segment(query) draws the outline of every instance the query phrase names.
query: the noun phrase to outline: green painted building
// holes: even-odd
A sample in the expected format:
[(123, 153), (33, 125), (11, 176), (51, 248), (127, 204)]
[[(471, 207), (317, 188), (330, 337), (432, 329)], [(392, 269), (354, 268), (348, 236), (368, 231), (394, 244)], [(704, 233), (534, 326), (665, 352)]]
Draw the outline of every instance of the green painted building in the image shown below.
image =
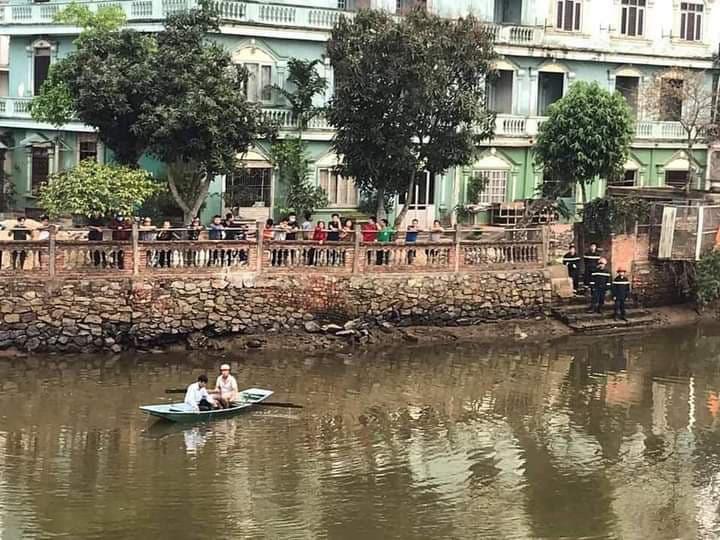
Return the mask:
[[(636, 136), (625, 169), (624, 184), (639, 186), (681, 185), (686, 180), (690, 164), (684, 151), (685, 134), (677, 118), (658, 119), (645, 109), (645, 93), (654, 77), (684, 68), (709, 70), (718, 40), (708, 31), (720, 12), (698, 0), (691, 29), (688, 6), (638, 0), (616, 0), (609, 4), (595, 0), (426, 0), (426, 8), (447, 17), (473, 13), (493, 27), (500, 57), (496, 66), (500, 77), (488, 88), (491, 107), (498, 113), (495, 138), (479, 151), (472, 164), (433, 176), (427, 175), (419, 183), (408, 218), (417, 217), (424, 225), (437, 218), (453, 223), (457, 205), (473, 205), (475, 223), (488, 223), (497, 208), (535, 197), (544, 174), (533, 163), (532, 144), (549, 105), (561, 97), (575, 80), (592, 80), (625, 96), (636, 117)], [(5, 172), (14, 187), (17, 209), (31, 211), (37, 207), (36, 190), (53, 173), (73, 166), (81, 159), (111, 160), (91, 129), (76, 122), (59, 128), (32, 121), (28, 107), (53, 62), (69, 52), (78, 29), (53, 23), (53, 16), (65, 3), (14, 0), (0, 8), (0, 32), (6, 36), (0, 42), (0, 127), (6, 146)], [(323, 59), (325, 43), (336, 18), (362, 6), (401, 12), (414, 2), (403, 0), (303, 0), (260, 2), (227, 0), (216, 2), (223, 19), (221, 35), (212, 36), (228, 50), (236, 63), (245, 65), (250, 75), (246, 98), (259, 103), (264, 113), (276, 119), (288, 134), (296, 127), (285, 103), (266, 88), (270, 84), (285, 86), (289, 58)], [(264, 141), (259, 141), (251, 151), (238, 158), (246, 164), (246, 172), (235, 178), (216, 177), (202, 214), (204, 218), (233, 208), (244, 219), (260, 220), (276, 215), (283, 204), (284, 187), (278, 184)], [(311, 180), (327, 190), (330, 206), (316, 212), (316, 218), (327, 218), (330, 213), (356, 214), (360, 196), (352, 180), (340, 177), (333, 170), (339, 159), (331, 150), (332, 128), (319, 116), (304, 133), (312, 163)], [(159, 30), (166, 13), (195, 6), (195, 0), (122, 0), (116, 3), (126, 12), (129, 26), (142, 31)], [(477, 174), (488, 178), (488, 186), (478, 201), (467, 201), (468, 180)], [(326, 103), (333, 89), (333, 67), (324, 60), (317, 69), (330, 81), (326, 93), (318, 98), (318, 106)], [(710, 188), (712, 167), (697, 171), (697, 189)], [(145, 157), (141, 164), (161, 179), (163, 165)], [(223, 194), (233, 185), (243, 186), (241, 199), (227, 201)], [(589, 190), (593, 197), (603, 195), (607, 183), (601, 179)], [(708, 162), (707, 149), (699, 145), (695, 154), (701, 163)], [(568, 203), (574, 204), (575, 193), (568, 193)], [(82, 2), (95, 9), (101, 2)]]

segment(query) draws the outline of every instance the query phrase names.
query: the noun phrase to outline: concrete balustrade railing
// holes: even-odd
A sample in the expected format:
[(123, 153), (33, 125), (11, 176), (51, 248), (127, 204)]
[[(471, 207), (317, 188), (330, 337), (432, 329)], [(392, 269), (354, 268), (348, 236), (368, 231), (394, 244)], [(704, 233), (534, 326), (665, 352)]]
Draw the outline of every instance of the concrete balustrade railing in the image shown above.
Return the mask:
[[(363, 242), (361, 229), (350, 232), (342, 242), (299, 240), (286, 241), (270, 240), (262, 236), (263, 224), (258, 222), (257, 227), (243, 228), (242, 240), (179, 240), (142, 240), (147, 233), (136, 226), (122, 233), (130, 240), (114, 241), (88, 241), (76, 238), (66, 240), (68, 233), (64, 232), (59, 236), (54, 226), (49, 229), (49, 239), (44, 241), (0, 241), (0, 277), (38, 277), (42, 278), (125, 275), (141, 276), (167, 274), (265, 273), (301, 272), (334, 273), (444, 272), (500, 270), (518, 268), (542, 268), (547, 263), (547, 236), (544, 229), (528, 229), (491, 233), (501, 239), (493, 241), (476, 240), (479, 231), (458, 227), (445, 233), (440, 241), (425, 241), (422, 232), (418, 242)], [(397, 237), (405, 238), (404, 232), (400, 232)]]
[[(217, 0), (212, 3), (219, 13), (222, 20), (230, 22), (295, 27), (323, 30), (330, 30), (341, 16), (351, 17), (353, 13), (339, 10), (286, 5), (282, 4), (247, 2), (231, 0)], [(129, 23), (162, 20), (169, 14), (199, 7), (199, 0), (124, 0), (113, 2), (92, 0), (88, 1), (82, 0), (82, 4), (94, 12), (100, 7), (116, 6), (122, 9)], [(51, 2), (45, 3), (31, 3), (0, 6), (0, 24), (52, 24), (56, 14), (71, 2)]]

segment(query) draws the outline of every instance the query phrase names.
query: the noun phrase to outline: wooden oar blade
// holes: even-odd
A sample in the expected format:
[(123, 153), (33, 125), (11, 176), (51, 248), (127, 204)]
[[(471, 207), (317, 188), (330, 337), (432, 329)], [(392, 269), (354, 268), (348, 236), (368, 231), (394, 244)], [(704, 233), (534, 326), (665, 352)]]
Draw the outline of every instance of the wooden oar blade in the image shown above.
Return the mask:
[(277, 407), (292, 408), (305, 408), (301, 405), (287, 402), (268, 402), (265, 401), (254, 404), (260, 406)]

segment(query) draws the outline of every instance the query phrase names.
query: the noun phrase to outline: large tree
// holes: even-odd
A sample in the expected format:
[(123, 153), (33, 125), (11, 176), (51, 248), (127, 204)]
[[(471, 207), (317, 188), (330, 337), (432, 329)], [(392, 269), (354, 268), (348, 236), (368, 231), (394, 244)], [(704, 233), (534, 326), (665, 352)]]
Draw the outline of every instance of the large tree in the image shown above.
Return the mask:
[(97, 129), (99, 139), (112, 150), (117, 161), (135, 168), (140, 157), (147, 148), (152, 134), (145, 126), (145, 114), (155, 106), (159, 96), (152, 59), (156, 46), (153, 36), (121, 28), (125, 17), (118, 7), (101, 7), (96, 14), (91, 13), (88, 7), (77, 4), (71, 4), (56, 16), (56, 21), (80, 26), (84, 29), (74, 41), (76, 49), (67, 56), (52, 64), (48, 77), (41, 89), (41, 94), (33, 99), (31, 111), (33, 118), (60, 126), (75, 118)]
[(547, 196), (552, 196), (570, 189), (579, 183), (583, 203), (587, 202), (586, 188), (598, 178), (612, 179), (619, 176), (625, 163), (633, 136), (633, 121), (625, 99), (618, 93), (610, 93), (595, 82), (578, 81), (571, 86), (567, 94), (549, 108), (549, 117), (540, 127), (534, 149), (535, 163), (544, 170), (543, 192)]
[(111, 8), (103, 8), (95, 15), (85, 7), (72, 5), (59, 15), (59, 19), (82, 26), (84, 30), (75, 41), (76, 50), (53, 65), (40, 94), (33, 102), (33, 116), (62, 126), (74, 116), (98, 130), (98, 136), (113, 152), (118, 162), (135, 167), (142, 154), (149, 153), (166, 163), (170, 190), (187, 222), (196, 215), (206, 198), (211, 180), (215, 175), (230, 174), (237, 169), (237, 155), (245, 153), (256, 137), (263, 133), (257, 106), (246, 101), (243, 88), (247, 75), (243, 67), (234, 65), (227, 51), (207, 38), (209, 34), (219, 32), (218, 17), (208, 8), (168, 15), (164, 30), (151, 35), (120, 28), (124, 18)]
[[(337, 130), (333, 145), (342, 160), (340, 168), (344, 175), (354, 177), (361, 189), (377, 192), (379, 202), (389, 193), (406, 195), (407, 203), (395, 221), (398, 226), (403, 220), (413, 196), (415, 183), (422, 172), (441, 173), (452, 167), (469, 163), (477, 146), (493, 136), (494, 115), (486, 109), (484, 80), (491, 71), (494, 57), (493, 36), (489, 28), (471, 16), (454, 20), (444, 19), (416, 8), (399, 20), (384, 12), (361, 10), (352, 20), (341, 18), (333, 30), (327, 49), (335, 74), (335, 94), (327, 116)], [(378, 213), (383, 214), (382, 203), (378, 203)]]
[(243, 67), (234, 65), (228, 52), (221, 46), (207, 40), (206, 35), (219, 32), (218, 18), (208, 10), (193, 10), (172, 15), (166, 23), (165, 30), (156, 36), (157, 48), (151, 60), (156, 74), (157, 90), (161, 96), (157, 105), (145, 115), (146, 126), (152, 134), (148, 151), (168, 165), (168, 181), (171, 193), (182, 210), (187, 223), (197, 214), (206, 199), (210, 184), (215, 175), (233, 174), (238, 168), (238, 155), (245, 153), (258, 135), (265, 132), (258, 107), (246, 100), (244, 90), (247, 74)]

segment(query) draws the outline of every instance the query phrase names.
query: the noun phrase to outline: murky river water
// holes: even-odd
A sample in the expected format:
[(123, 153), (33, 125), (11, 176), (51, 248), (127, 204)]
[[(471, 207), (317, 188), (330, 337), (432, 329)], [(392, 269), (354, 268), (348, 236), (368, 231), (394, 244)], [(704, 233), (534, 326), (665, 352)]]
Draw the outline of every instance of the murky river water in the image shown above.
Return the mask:
[(241, 387), (257, 386), (275, 389), (277, 399), (304, 404), (304, 410), (269, 408), (199, 427), (153, 424), (137, 410), (138, 405), (166, 401), (165, 388), (183, 386), (204, 369), (214, 372), (221, 358), (200, 354), (74, 360), (60, 357), (0, 360), (0, 538), (143, 539), (261, 539), (600, 538), (647, 539), (720, 537), (720, 326), (630, 337), (572, 339), (548, 347), (459, 346), (397, 350), (374, 356), (314, 357), (229, 356)]

